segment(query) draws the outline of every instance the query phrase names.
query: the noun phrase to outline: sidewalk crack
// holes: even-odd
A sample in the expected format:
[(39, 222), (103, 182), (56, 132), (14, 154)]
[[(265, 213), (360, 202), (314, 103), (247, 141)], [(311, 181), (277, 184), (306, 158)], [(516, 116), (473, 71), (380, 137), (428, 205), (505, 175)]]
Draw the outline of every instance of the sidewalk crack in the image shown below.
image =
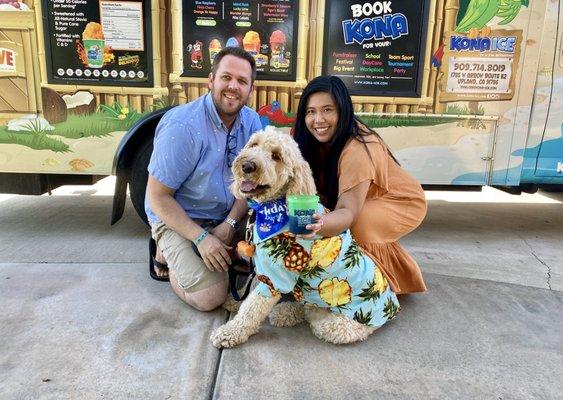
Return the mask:
[[(209, 395), (208, 400), (213, 400), (215, 397), (215, 395), (218, 383), (218, 375), (219, 371), (223, 358), (223, 348), (222, 348), (217, 351), (219, 351), (219, 355), (218, 359), (213, 375), (213, 380), (211, 385), (211, 389)], [(231, 314), (231, 312), (227, 312), (227, 315), (225, 320), (224, 323), (228, 322), (230, 318)]]
[(533, 248), (527, 241), (523, 236), (518, 235), (529, 248), (532, 254), (536, 260), (546, 267), (547, 271), (547, 282), (546, 282), (549, 289), (550, 290), (552, 290), (551, 283), (551, 267), (538, 256), (535, 252)]

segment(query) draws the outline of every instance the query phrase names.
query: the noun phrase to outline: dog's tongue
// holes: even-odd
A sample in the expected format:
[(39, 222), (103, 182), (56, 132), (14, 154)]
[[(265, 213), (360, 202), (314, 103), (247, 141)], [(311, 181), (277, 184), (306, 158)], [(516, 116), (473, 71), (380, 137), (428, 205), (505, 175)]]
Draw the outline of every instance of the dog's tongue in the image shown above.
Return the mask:
[(240, 187), (243, 192), (248, 192), (253, 190), (256, 189), (257, 185), (255, 182), (246, 180), (242, 182)]

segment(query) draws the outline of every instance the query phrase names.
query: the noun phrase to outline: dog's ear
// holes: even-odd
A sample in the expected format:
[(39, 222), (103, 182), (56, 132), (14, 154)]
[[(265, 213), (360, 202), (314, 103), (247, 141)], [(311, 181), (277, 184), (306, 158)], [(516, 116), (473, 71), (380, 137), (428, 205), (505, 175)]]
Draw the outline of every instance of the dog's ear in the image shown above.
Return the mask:
[(287, 195), (316, 195), (316, 189), (311, 169), (309, 165), (305, 160), (301, 159), (296, 163), (294, 167), (293, 176), (290, 181), (287, 191)]

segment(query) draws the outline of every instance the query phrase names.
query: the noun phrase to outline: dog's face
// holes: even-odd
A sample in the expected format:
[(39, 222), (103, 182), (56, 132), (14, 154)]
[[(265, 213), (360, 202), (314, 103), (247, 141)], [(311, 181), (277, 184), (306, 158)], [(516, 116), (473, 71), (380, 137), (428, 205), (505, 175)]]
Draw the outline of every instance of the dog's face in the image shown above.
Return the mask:
[(263, 202), (280, 198), (294, 194), (315, 194), (316, 192), (311, 170), (309, 166), (302, 156), (298, 146), (291, 136), (279, 131), (272, 127), (267, 127), (265, 130), (255, 133), (234, 161), (232, 168), (234, 179), (231, 190), (235, 197), (252, 199), (258, 202)]

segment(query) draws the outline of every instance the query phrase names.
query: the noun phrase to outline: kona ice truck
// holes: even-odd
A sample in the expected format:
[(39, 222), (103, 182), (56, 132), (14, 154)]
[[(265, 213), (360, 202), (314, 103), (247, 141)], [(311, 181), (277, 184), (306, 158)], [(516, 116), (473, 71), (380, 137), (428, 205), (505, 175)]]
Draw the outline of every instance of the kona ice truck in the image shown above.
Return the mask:
[(225, 46), (241, 46), (255, 57), (257, 66), (256, 88), (248, 105), (259, 111), (264, 125), (271, 124), (290, 131), (301, 91), (310, 79), (321, 74), (339, 75), (349, 87), (357, 114), (381, 134), (402, 165), (428, 188), (476, 189), (489, 184), (516, 193), (548, 185), (556, 190), (563, 185), (563, 33), (561, 0), (397, 0), (364, 2), (357, 0), (274, 0), (230, 2), (205, 0), (0, 0), (0, 192), (42, 194), (62, 184), (91, 184), (102, 176), (117, 175), (111, 223), (122, 217), (128, 187), (136, 211), (144, 218), (143, 201), (155, 127), (167, 108), (193, 100), (208, 91), (207, 80), (213, 58)]

